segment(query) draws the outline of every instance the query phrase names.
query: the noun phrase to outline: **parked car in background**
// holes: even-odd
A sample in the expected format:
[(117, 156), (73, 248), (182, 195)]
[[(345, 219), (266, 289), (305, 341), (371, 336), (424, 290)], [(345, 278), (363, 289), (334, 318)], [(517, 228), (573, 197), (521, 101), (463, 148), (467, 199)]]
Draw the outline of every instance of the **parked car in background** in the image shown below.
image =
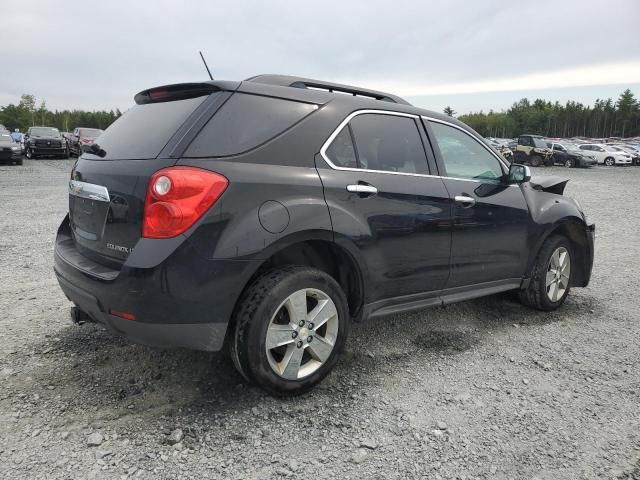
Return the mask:
[(554, 164), (561, 164), (568, 168), (577, 167), (591, 167), (597, 164), (597, 162), (594, 155), (589, 155), (586, 151), (580, 150), (577, 146), (570, 143), (547, 142), (547, 146), (553, 151), (552, 158)]
[(484, 139), (510, 163), (513, 163), (513, 151), (507, 147), (504, 143), (500, 143), (495, 139), (489, 137)]
[(617, 148), (624, 152), (628, 153), (632, 158), (632, 164), (636, 166), (640, 166), (640, 149), (630, 145), (622, 144), (615, 144), (611, 147)]
[(514, 153), (514, 162), (521, 164), (529, 164), (532, 166), (537, 167), (543, 165), (551, 165), (553, 161), (551, 157), (553, 152), (547, 145), (543, 137), (538, 135), (531, 135), (525, 134), (518, 137), (516, 149)]
[(68, 149), (66, 141), (62, 136), (59, 130), (53, 127), (30, 127), (25, 137), (25, 156), (30, 159), (45, 156), (63, 158), (68, 158)]
[(22, 152), (22, 146), (17, 142), (15, 142), (8, 131), (0, 131), (0, 163), (13, 163), (17, 165), (23, 165)]
[(246, 378), (272, 394), (295, 395), (311, 389), (333, 369), (346, 340), (351, 322), (513, 290), (525, 305), (549, 312), (562, 306), (571, 288), (587, 286), (591, 275), (595, 232), (578, 203), (563, 194), (567, 179), (558, 177), (531, 178), (530, 167), (508, 163), (468, 126), (449, 116), (419, 108), (392, 94), (298, 77), (263, 75), (239, 82), (216, 81), (165, 86), (142, 91), (135, 96), (136, 105), (119, 118), (75, 163), (68, 186), (69, 211), (60, 224), (55, 243), (55, 272), (61, 288), (74, 305), (71, 316), (78, 321), (94, 321), (137, 342), (163, 347), (185, 347), (213, 352), (227, 346), (236, 368)]
[(79, 128), (74, 129), (73, 133), (69, 136), (69, 144), (70, 154), (79, 157), (82, 153), (82, 146), (88, 146), (94, 143), (95, 139), (104, 131), (100, 129), (79, 127)]
[(578, 146), (580, 150), (588, 152), (589, 154), (593, 154), (598, 164), (603, 164), (607, 166), (624, 165), (632, 165), (632, 159), (631, 155), (613, 146), (605, 144), (598, 144), (592, 143), (590, 144), (582, 144)]

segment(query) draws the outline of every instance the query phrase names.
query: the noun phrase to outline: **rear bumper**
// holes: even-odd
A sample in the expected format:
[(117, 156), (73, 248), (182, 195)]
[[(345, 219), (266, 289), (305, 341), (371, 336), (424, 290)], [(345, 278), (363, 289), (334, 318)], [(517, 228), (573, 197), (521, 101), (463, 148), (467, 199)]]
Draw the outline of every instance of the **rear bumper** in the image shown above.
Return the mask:
[(154, 347), (167, 348), (183, 347), (197, 350), (214, 351), (220, 350), (223, 346), (227, 327), (227, 323), (207, 323), (187, 324), (183, 323), (163, 324), (127, 320), (104, 311), (100, 301), (93, 295), (69, 282), (56, 270), (56, 275), (61, 288), (67, 297), (85, 313), (98, 323), (103, 325), (114, 334), (123, 336), (134, 342)]
[[(197, 350), (216, 351), (221, 349), (224, 343), (227, 327), (237, 300), (245, 285), (253, 273), (254, 262), (234, 260), (208, 260), (199, 255), (187, 241), (180, 244), (168, 257), (163, 255), (161, 262), (146, 268), (131, 268), (126, 261), (120, 270), (111, 270), (83, 256), (76, 250), (69, 247), (68, 219), (64, 220), (56, 240), (54, 269), (60, 286), (67, 298), (95, 321), (104, 325), (113, 332), (124, 336), (137, 343), (159, 347), (183, 347)], [(128, 320), (112, 314), (113, 310), (134, 314), (136, 320)], [(155, 252), (148, 251), (148, 257), (152, 259)]]

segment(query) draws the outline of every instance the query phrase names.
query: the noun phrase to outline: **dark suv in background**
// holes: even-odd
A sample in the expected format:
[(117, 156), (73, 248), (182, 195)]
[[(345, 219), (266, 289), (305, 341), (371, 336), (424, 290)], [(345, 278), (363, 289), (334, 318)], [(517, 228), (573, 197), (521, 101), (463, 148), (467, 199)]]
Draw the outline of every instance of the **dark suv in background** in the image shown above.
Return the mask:
[(296, 77), (266, 75), (239, 82), (218, 81), (162, 86), (135, 95), (136, 105), (109, 127), (74, 166), (69, 184), (69, 213), (58, 229), (55, 251), (55, 271), (62, 290), (73, 303), (72, 314), (76, 322), (95, 321), (137, 342), (164, 347), (178, 346), (211, 351), (227, 347), (240, 374), (274, 394), (296, 394), (311, 388), (331, 371), (344, 344), (351, 321), (449, 303), (510, 290), (518, 292), (523, 303), (545, 311), (560, 307), (572, 287), (587, 286), (592, 268), (594, 230), (575, 201), (562, 195), (567, 180), (556, 178), (531, 179), (528, 167), (507, 163), (469, 127), (450, 117), (415, 107), (396, 95)]
[(25, 156), (30, 159), (34, 159), (40, 156), (49, 156), (61, 158), (68, 158), (68, 149), (66, 140), (57, 128), (49, 127), (30, 127), (25, 136)]

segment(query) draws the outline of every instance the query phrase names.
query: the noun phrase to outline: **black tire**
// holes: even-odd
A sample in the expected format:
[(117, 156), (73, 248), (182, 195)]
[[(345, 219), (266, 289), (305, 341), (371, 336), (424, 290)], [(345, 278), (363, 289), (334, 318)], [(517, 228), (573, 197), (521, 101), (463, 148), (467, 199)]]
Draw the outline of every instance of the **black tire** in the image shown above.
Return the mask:
[[(270, 271), (256, 279), (245, 291), (241, 297), (233, 317), (232, 326), (228, 340), (230, 354), (237, 369), (247, 380), (252, 381), (272, 395), (281, 396), (290, 396), (302, 394), (316, 385), (333, 369), (344, 346), (349, 330), (349, 314), (346, 296), (337, 282), (329, 275), (321, 271), (303, 266), (287, 266)], [(314, 372), (300, 379), (292, 380), (280, 376), (270, 365), (266, 347), (267, 330), (272, 318), (279, 310), (284, 301), (293, 293), (304, 288), (317, 289), (327, 295), (334, 302), (338, 318), (338, 329), (333, 349), (325, 362)]]
[(613, 157), (607, 157), (606, 159), (605, 157), (604, 164), (606, 166), (615, 166), (615, 161)]
[(567, 158), (564, 163), (564, 166), (567, 168), (574, 168), (575, 166), (575, 160), (571, 158)]
[(31, 159), (35, 158), (30, 148), (27, 147), (26, 152), (25, 150), (25, 155), (27, 159)]
[(16, 165), (21, 166), (23, 165), (23, 160), (22, 158), (18, 160), (15, 163)]
[[(565, 301), (569, 293), (573, 277), (574, 267), (574, 258), (573, 249), (570, 241), (565, 236), (553, 234), (546, 239), (535, 259), (530, 276), (530, 281), (527, 288), (519, 291), (519, 296), (520, 300), (524, 305), (544, 311), (551, 311), (560, 307)], [(567, 251), (569, 255), (570, 269), (568, 285), (563, 294), (557, 301), (552, 301), (547, 294), (546, 278), (552, 254), (560, 247), (564, 247)]]
[(542, 157), (539, 155), (532, 155), (530, 158), (530, 162), (531, 166), (536, 167), (538, 167), (542, 165), (543, 161)]

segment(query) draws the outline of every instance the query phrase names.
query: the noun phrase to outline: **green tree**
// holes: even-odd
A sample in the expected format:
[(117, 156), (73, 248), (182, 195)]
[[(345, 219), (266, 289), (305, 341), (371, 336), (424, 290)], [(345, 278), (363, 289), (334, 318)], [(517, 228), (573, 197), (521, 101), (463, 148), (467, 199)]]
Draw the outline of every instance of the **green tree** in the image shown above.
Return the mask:
[(456, 113), (450, 106), (446, 106), (443, 111), (446, 115), (453, 117)]

